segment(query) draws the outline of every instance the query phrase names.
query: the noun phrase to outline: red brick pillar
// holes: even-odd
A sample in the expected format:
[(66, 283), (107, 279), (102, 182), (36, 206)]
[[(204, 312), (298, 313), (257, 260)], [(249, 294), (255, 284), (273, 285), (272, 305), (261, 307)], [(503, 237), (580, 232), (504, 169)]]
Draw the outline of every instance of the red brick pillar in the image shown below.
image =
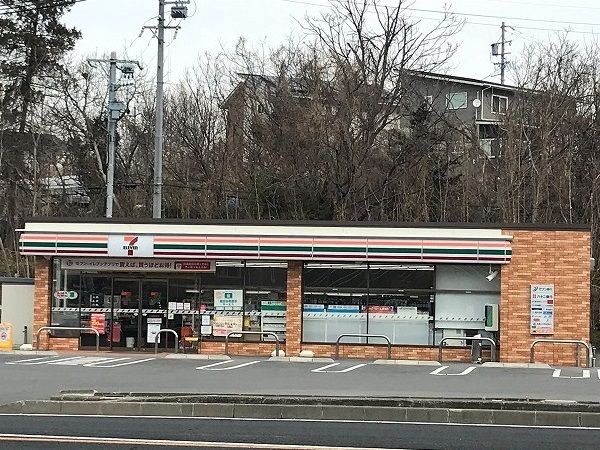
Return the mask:
[[(35, 337), (37, 332), (41, 327), (50, 325), (51, 309), (51, 261), (43, 257), (35, 257), (35, 278), (34, 301), (34, 312), (32, 336), (34, 340), (33, 345), (36, 346)], [(40, 349), (48, 349), (48, 334), (43, 332), (40, 336)]]
[(302, 328), (302, 262), (289, 262), (287, 272), (287, 287), (286, 338), (286, 356), (298, 356), (301, 350)]

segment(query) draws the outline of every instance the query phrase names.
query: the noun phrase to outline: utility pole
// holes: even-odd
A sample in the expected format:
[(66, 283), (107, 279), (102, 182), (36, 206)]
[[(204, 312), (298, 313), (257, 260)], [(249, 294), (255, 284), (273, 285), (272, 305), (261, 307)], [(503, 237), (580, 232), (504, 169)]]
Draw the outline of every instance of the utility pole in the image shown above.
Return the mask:
[(163, 115), (164, 101), (163, 97), (164, 91), (164, 82), (163, 78), (164, 74), (164, 18), (165, 0), (159, 0), (159, 9), (157, 39), (158, 43), (157, 58), (156, 107), (155, 141), (154, 164), (153, 206), (153, 218), (161, 218), (162, 214), (162, 165), (163, 143)]
[[(113, 214), (114, 185), (115, 155), (116, 120), (113, 116), (113, 110), (110, 106), (115, 104), (116, 96), (116, 52), (111, 52), (111, 56), (109, 62), (109, 75), (108, 98), (107, 131), (108, 129), (108, 154), (107, 177), (106, 213), (106, 218), (112, 218)], [(119, 116), (121, 111), (119, 110)]]
[(511, 53), (506, 52), (506, 46), (512, 43), (506, 40), (506, 29), (511, 27), (506, 25), (505, 22), (502, 22), (501, 27), (501, 39), (499, 43), (492, 43), (492, 56), (500, 56), (500, 62), (494, 64), (500, 66), (500, 74), (501, 84), (505, 84), (505, 70), (508, 63), (505, 56)]
[(164, 91), (164, 39), (165, 29), (175, 29), (176, 34), (180, 27), (179, 25), (173, 26), (165, 26), (165, 5), (172, 4), (171, 13), (171, 18), (176, 19), (185, 19), (187, 16), (187, 8), (184, 4), (190, 4), (189, 0), (185, 1), (173, 1), (159, 0), (159, 7), (158, 22), (156, 27), (148, 26), (143, 27), (141, 35), (145, 29), (151, 29), (158, 41), (157, 54), (156, 111), (154, 164), (153, 197), (153, 218), (161, 218), (162, 214), (162, 189), (163, 185), (162, 174), (162, 167), (163, 145), (164, 140), (163, 129)]
[(133, 64), (137, 65), (140, 70), (142, 67), (138, 61), (128, 60), (118, 60), (115, 52), (111, 52), (110, 59), (88, 59), (88, 63), (94, 67), (96, 63), (108, 64), (108, 92), (107, 115), (108, 153), (106, 176), (106, 218), (112, 218), (113, 214), (114, 191), (115, 155), (116, 133), (116, 125), (125, 110), (125, 104), (116, 99), (116, 94), (119, 87), (117, 80), (117, 68), (121, 71), (124, 77), (129, 78), (133, 77)]

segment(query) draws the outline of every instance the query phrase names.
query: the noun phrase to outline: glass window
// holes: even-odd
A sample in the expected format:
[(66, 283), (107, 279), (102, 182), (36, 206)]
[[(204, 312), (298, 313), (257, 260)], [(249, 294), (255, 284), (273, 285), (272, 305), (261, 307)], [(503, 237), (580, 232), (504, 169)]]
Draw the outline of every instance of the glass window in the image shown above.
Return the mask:
[[(305, 264), (303, 275), (304, 284), (303, 297), (303, 342), (335, 342), (340, 334), (350, 333), (357, 334), (363, 334), (367, 332), (367, 324), (366, 309), (368, 292), (367, 287), (367, 264), (341, 264), (337, 263), (325, 264)], [(348, 338), (347, 342), (359, 342), (359, 338)]]
[(447, 108), (451, 110), (462, 109), (467, 108), (467, 92), (458, 92), (456, 93), (451, 93), (447, 94), (446, 98)]
[(501, 114), (503, 115), (506, 114), (508, 105), (508, 98), (504, 96), (494, 95), (492, 97), (492, 113)]
[(433, 341), (433, 301), (434, 267), (425, 265), (421, 266), (381, 264), (382, 265), (371, 265), (369, 269), (369, 284), (368, 329), (370, 334), (382, 334), (388, 336), (394, 344), (415, 345), (430, 345)]

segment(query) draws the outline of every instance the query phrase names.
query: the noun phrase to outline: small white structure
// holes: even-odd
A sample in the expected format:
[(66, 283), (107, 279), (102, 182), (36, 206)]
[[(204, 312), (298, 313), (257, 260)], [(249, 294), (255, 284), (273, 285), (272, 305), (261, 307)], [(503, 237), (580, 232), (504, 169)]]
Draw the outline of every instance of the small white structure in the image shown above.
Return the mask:
[[(13, 324), (13, 344), (14, 348), (20, 348), (25, 341), (31, 345), (34, 334), (33, 323), (34, 279), (25, 278), (8, 278), (0, 277), (0, 322)], [(27, 326), (27, 335), (23, 332)]]

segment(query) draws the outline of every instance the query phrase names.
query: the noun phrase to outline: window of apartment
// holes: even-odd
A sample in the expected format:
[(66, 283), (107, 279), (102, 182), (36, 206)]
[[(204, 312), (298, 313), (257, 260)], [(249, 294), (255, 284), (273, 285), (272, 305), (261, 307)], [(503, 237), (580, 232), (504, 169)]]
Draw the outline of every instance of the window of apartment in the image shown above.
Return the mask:
[(433, 106), (433, 96), (431, 95), (428, 95), (424, 96), (424, 105), (427, 110), (431, 110)]
[(463, 109), (467, 107), (467, 92), (458, 92), (456, 93), (450, 93), (446, 95), (447, 108), (453, 110), (459, 109)]
[(508, 105), (508, 98), (504, 96), (496, 95), (492, 95), (492, 113), (499, 114), (506, 114)]

